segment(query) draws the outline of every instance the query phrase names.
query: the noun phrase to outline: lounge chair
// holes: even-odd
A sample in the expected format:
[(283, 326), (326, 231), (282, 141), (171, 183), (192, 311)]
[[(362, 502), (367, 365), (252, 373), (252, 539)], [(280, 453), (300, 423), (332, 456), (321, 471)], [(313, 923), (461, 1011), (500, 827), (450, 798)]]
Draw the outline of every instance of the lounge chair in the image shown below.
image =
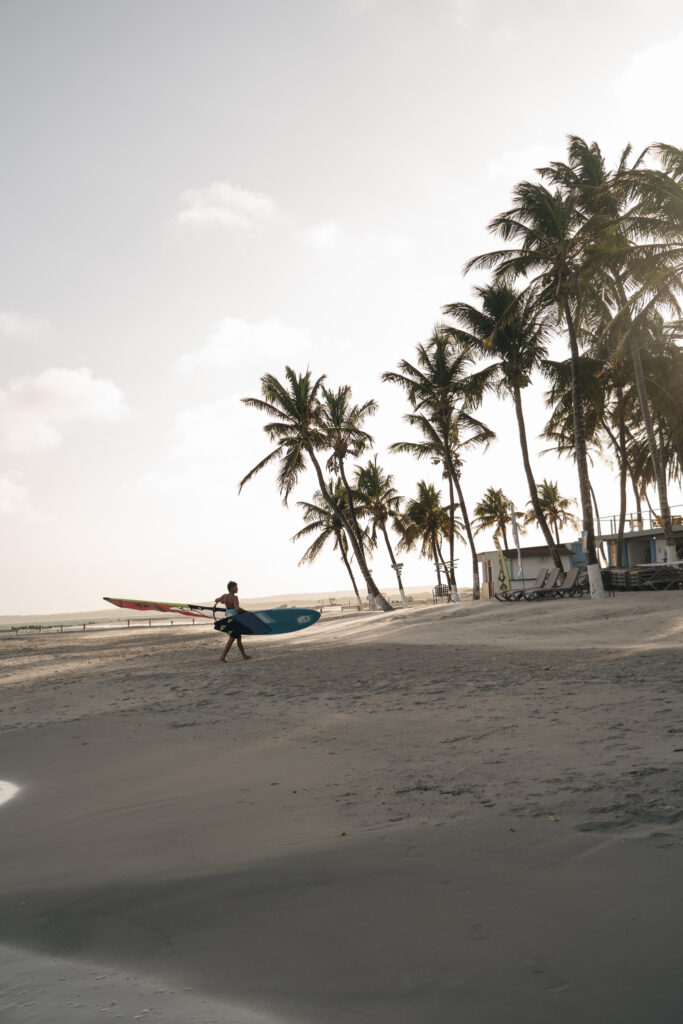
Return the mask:
[[(507, 602), (520, 600), (526, 591), (522, 588), (514, 590), (512, 589), (504, 589), (493, 594), (497, 600)], [(547, 570), (543, 569), (539, 572), (530, 590), (539, 589), (542, 585), (546, 576)]]
[(568, 572), (561, 585), (555, 587), (552, 592), (552, 597), (571, 597), (583, 595), (583, 588), (578, 585), (578, 580), (580, 569), (576, 567), (572, 567)]
[(529, 590), (523, 591), (522, 595), (526, 601), (551, 596), (556, 586), (561, 570), (557, 568), (553, 568), (549, 573), (543, 585)]

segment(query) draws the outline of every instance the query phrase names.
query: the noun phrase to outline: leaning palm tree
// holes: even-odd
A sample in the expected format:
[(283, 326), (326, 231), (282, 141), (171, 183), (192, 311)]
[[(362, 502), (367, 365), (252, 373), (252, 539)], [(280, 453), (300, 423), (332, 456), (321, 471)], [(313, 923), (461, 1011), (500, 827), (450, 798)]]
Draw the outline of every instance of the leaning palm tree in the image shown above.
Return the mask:
[[(451, 493), (450, 507), (454, 510), (456, 504), (453, 489), (457, 492), (459, 505), (472, 557), (472, 591), (474, 601), (480, 598), (479, 572), (476, 549), (461, 484), (461, 464), (456, 453), (462, 424), (469, 423), (479, 432), (481, 443), (486, 444), (495, 436), (485, 425), (471, 417), (470, 412), (480, 404), (486, 383), (483, 373), (473, 384), (472, 372), (475, 362), (474, 354), (465, 347), (454, 350), (448, 332), (440, 325), (434, 331), (428, 343), (418, 345), (416, 365), (402, 359), (398, 366), (398, 372), (387, 372), (382, 375), (383, 380), (399, 385), (406, 392), (414, 412), (405, 418), (419, 427), (434, 450), (438, 448), (444, 471)], [(449, 532), (450, 562), (454, 565), (454, 526), (452, 520)], [(392, 450), (409, 451), (408, 445), (398, 446), (393, 445)], [(449, 581), (455, 594), (455, 579), (452, 571)]]
[(482, 499), (475, 505), (474, 510), (475, 536), (485, 530), (494, 529), (495, 534), (501, 533), (505, 549), (509, 548), (506, 529), (507, 525), (512, 523), (512, 502), (504, 494), (502, 489), (496, 489), (491, 486), (486, 491)]
[(382, 533), (393, 570), (394, 569), (403, 606), (407, 604), (402, 582), (400, 569), (396, 561), (387, 529), (389, 523), (398, 524), (401, 520), (401, 509), (402, 499), (393, 484), (393, 475), (383, 472), (376, 455), (364, 466), (357, 466), (354, 485), (360, 513), (368, 517), (372, 531), (372, 540), (376, 541), (377, 530)]
[(579, 372), (578, 332), (595, 291), (601, 289), (603, 261), (595, 252), (592, 224), (587, 224), (581, 214), (578, 198), (558, 187), (552, 191), (539, 183), (525, 181), (516, 185), (513, 191), (513, 206), (492, 220), (488, 228), (507, 242), (515, 243), (514, 248), (493, 251), (470, 260), (465, 268), (495, 269), (497, 281), (508, 282), (518, 278), (527, 280), (519, 296), (533, 302), (544, 312), (558, 311), (558, 325), (566, 327), (573, 371), (572, 387), (573, 425), (590, 590), (591, 597), (605, 598), (596, 547), (586, 448), (583, 402)]
[(417, 497), (407, 502), (401, 522), (401, 537), (398, 546), (399, 550), (409, 551), (419, 546), (422, 556), (428, 558), (435, 564), (438, 584), (441, 584), (440, 565), (444, 565), (441, 539), (449, 534), (450, 520), (448, 510), (442, 505), (440, 492), (434, 486), (421, 479), (417, 484), (418, 490)]
[[(303, 510), (303, 518), (306, 525), (291, 538), (293, 542), (305, 537), (307, 539), (313, 536), (313, 540), (298, 563), (299, 565), (310, 564), (315, 561), (325, 546), (332, 540), (334, 550), (338, 550), (352, 584), (356, 597), (359, 610), (363, 608), (362, 601), (349, 559), (349, 545), (338, 515), (331, 510), (321, 491), (316, 491), (311, 502), (298, 501), (297, 505)], [(328, 480), (327, 489), (337, 506), (343, 508), (347, 506), (346, 491), (340, 480)]]
[(553, 321), (551, 314), (541, 308), (528, 296), (523, 296), (504, 280), (474, 289), (481, 306), (458, 302), (444, 306), (444, 312), (453, 318), (457, 326), (451, 330), (455, 344), (468, 346), (484, 358), (497, 360), (486, 368), (486, 386), (500, 396), (511, 395), (514, 404), (523, 463), (531, 501), (535, 506), (536, 520), (543, 534), (556, 567), (563, 569), (561, 558), (537, 500), (537, 490), (530, 459), (522, 402), (522, 391), (530, 385), (533, 372), (538, 370), (546, 354)]
[(326, 450), (328, 442), (321, 416), (321, 394), (325, 377), (313, 378), (310, 369), (304, 374), (298, 374), (289, 365), (285, 369), (285, 384), (269, 373), (261, 378), (261, 398), (242, 398), (244, 404), (274, 417), (262, 428), (275, 446), (240, 482), (239, 489), (272, 462), (279, 461), (278, 487), (285, 505), (293, 489), (310, 462), (316, 473), (320, 492), (328, 506), (338, 517), (350, 543), (369, 593), (383, 611), (392, 611), (391, 605), (379, 591), (368, 568), (363, 547), (355, 528), (343, 509), (336, 504), (327, 486), (317, 454)]
[[(570, 510), (572, 505), (576, 505), (575, 499), (561, 496), (557, 482), (545, 480), (538, 487), (538, 502), (543, 510), (546, 520), (554, 528), (556, 543), (560, 546), (559, 527), (569, 525), (578, 526), (578, 519)], [(530, 507), (524, 517), (523, 522), (525, 526), (535, 523), (536, 515), (534, 503), (528, 502)]]

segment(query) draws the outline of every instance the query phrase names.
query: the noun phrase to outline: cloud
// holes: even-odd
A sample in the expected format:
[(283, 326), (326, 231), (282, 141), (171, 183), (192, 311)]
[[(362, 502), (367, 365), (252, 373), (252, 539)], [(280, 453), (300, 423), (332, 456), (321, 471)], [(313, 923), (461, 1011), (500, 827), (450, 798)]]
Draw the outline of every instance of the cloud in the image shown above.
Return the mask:
[(243, 405), (238, 396), (234, 395), (215, 402), (207, 403), (182, 410), (176, 414), (170, 433), (169, 457), (167, 464), (145, 474), (139, 483), (142, 490), (173, 497), (196, 507), (200, 502), (203, 509), (209, 500), (236, 498), (238, 482), (252, 466), (268, 449), (268, 441), (263, 432), (263, 419)]
[(213, 225), (230, 228), (247, 228), (276, 219), (279, 214), (274, 200), (263, 194), (246, 190), (227, 182), (214, 182), (208, 186), (184, 191), (180, 198), (181, 208), (174, 218), (174, 222), (180, 225), (200, 226)]
[[(245, 419), (245, 408), (236, 395), (213, 403), (208, 403), (184, 410), (177, 414), (171, 432), (171, 437), (174, 455), (180, 458), (195, 461), (204, 457), (215, 462), (219, 451), (219, 460), (223, 468), (225, 456), (230, 456), (230, 436), (236, 437), (239, 423), (240, 447), (243, 441), (241, 420)], [(238, 446), (234, 445), (232, 451), (236, 450)]]
[(469, 26), (477, 13), (476, 0), (442, 0), (444, 15), (447, 21), (452, 23), (455, 27), (460, 28)]
[[(671, 126), (680, 123), (680, 69), (683, 64), (683, 32), (672, 38), (650, 46), (635, 54), (622, 74), (618, 75), (613, 84), (614, 94), (628, 115), (630, 123), (646, 126), (649, 133), (670, 132)], [(655, 140), (677, 143), (677, 139), (664, 138), (654, 135)]]
[(377, 6), (377, 0), (344, 0), (344, 5), (348, 14), (352, 16), (363, 15)]
[(28, 376), (12, 381), (7, 389), (0, 392), (0, 447), (13, 452), (29, 452), (49, 449), (58, 446), (61, 441), (60, 426), (66, 422), (87, 420), (116, 421), (127, 413), (122, 391), (110, 381), (93, 377), (89, 368), (73, 369), (50, 368), (35, 376)]
[(303, 330), (285, 324), (277, 318), (270, 318), (259, 323), (250, 323), (242, 319), (227, 317), (220, 321), (205, 344), (197, 350), (186, 354), (179, 360), (178, 367), (181, 371), (189, 373), (200, 371), (224, 369), (230, 371), (235, 390), (242, 386), (242, 382), (252, 382), (266, 372), (276, 372), (278, 367), (288, 364), (296, 366), (307, 359), (312, 350), (311, 342)]
[(330, 251), (346, 247), (350, 244), (351, 238), (339, 221), (329, 220), (316, 225), (305, 233), (305, 239), (310, 246), (319, 251)]
[(493, 160), (489, 161), (486, 168), (488, 179), (513, 184), (525, 180), (534, 180), (536, 176), (535, 169), (546, 165), (554, 158), (552, 146), (545, 147), (536, 144), (521, 148), (506, 151)]
[(32, 336), (46, 332), (51, 326), (48, 320), (44, 318), (29, 317), (19, 313), (7, 311), (0, 311), (0, 336), (22, 338)]
[(0, 475), (0, 516), (7, 518), (19, 518), (24, 516), (28, 507), (29, 490), (25, 483), (23, 474), (16, 471), (11, 471)]
[(370, 232), (354, 236), (340, 221), (331, 219), (318, 223), (304, 233), (304, 240), (308, 246), (321, 253), (351, 254), (354, 258), (365, 255), (374, 258), (380, 256), (405, 255), (411, 248), (410, 239), (393, 232)]

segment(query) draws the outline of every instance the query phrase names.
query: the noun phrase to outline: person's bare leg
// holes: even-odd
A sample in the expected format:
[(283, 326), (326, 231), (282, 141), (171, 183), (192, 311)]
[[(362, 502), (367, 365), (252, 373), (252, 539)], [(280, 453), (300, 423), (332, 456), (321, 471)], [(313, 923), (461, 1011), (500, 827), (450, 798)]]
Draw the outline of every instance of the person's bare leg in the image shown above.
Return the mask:
[(222, 655), (220, 660), (224, 662), (231, 647), (234, 640), (234, 638), (230, 637), (226, 644)]
[(237, 636), (237, 644), (240, 651), (242, 655), (245, 660), (249, 660), (251, 656), (246, 654), (240, 638)]

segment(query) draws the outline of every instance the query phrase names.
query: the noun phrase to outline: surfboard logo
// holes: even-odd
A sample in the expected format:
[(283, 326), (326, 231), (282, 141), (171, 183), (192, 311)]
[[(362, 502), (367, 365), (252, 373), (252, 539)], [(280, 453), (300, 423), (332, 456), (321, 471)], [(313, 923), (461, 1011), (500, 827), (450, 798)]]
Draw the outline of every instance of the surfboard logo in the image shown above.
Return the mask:
[(297, 623), (302, 624), (309, 622), (310, 622), (311, 618), (311, 616), (307, 615), (302, 615), (297, 617)]

